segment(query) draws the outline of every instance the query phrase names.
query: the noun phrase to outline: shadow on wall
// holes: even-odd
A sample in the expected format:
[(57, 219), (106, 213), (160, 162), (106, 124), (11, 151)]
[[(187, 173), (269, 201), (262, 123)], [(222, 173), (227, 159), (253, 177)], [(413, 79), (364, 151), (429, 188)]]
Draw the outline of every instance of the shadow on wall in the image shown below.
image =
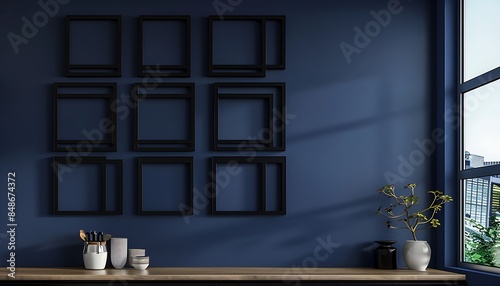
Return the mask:
[[(336, 266), (372, 266), (371, 242), (364, 243), (348, 244), (351, 236), (363, 237), (365, 229), (355, 227), (362, 221), (366, 221), (367, 217), (376, 218), (371, 206), (375, 195), (314, 210), (289, 215), (285, 217), (277, 217), (241, 219), (236, 217), (229, 217), (224, 219), (234, 221), (223, 226), (217, 225), (203, 231), (196, 229), (185, 233), (171, 235), (150, 241), (147, 246), (156, 250), (156, 256), (181, 258), (171, 264), (177, 266), (192, 264), (191, 258), (184, 258), (187, 249), (192, 253), (196, 253), (201, 262), (206, 257), (215, 257), (213, 266), (255, 266), (256, 257), (252, 257), (251, 251), (264, 239), (275, 248), (276, 253), (284, 253), (288, 260), (289, 266), (296, 265), (301, 265), (311, 257), (314, 257), (314, 251), (318, 246), (322, 248), (322, 257), (328, 254), (327, 258), (317, 260), (317, 266), (321, 267)], [(187, 244), (191, 236), (204, 238), (202, 244)], [(273, 259), (269, 258), (268, 262), (260, 262), (259, 266), (285, 266), (273, 264)], [(224, 249), (242, 250), (240, 253), (225, 253)], [(259, 233), (254, 232), (256, 228), (260, 229)], [(383, 223), (379, 229), (384, 230)], [(164, 247), (166, 246), (183, 246), (181, 247)], [(302, 253), (298, 253), (299, 248)]]

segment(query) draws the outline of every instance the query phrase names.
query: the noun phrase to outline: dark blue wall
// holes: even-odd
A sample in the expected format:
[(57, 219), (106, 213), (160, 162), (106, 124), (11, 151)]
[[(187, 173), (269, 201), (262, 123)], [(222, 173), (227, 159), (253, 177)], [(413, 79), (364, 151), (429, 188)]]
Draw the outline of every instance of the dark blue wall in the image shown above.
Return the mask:
[[(74, 0), (60, 7), (59, 12), (15, 53), (6, 35), (10, 32), (21, 34), (23, 16), (29, 19), (42, 8), (34, 1), (8, 1), (0, 3), (0, 63), (1, 111), (0, 176), (7, 176), (7, 171), (17, 171), (17, 258), (18, 266), (83, 266), (78, 229), (104, 230), (118, 237), (127, 237), (131, 248), (143, 247), (151, 257), (152, 266), (371, 266), (374, 239), (396, 239), (400, 249), (404, 240), (411, 239), (409, 232), (386, 230), (384, 220), (374, 214), (383, 200), (375, 190), (387, 183), (386, 176), (389, 171), (401, 177), (398, 186), (417, 181), (421, 192), (431, 187), (431, 157), (413, 158), (419, 148), (414, 141), (429, 138), (432, 127), (432, 99), (434, 95), (434, 1), (401, 1), (382, 28), (370, 31), (373, 36), (360, 43), (349, 64), (339, 46), (344, 43), (354, 46), (358, 27), (363, 30), (376, 21), (371, 11), (387, 10), (388, 0), (322, 1), (244, 0), (225, 15), (287, 15), (287, 68), (283, 71), (268, 71), (268, 77), (254, 81), (282, 81), (287, 83), (287, 108), (290, 115), (286, 152), (267, 153), (287, 157), (287, 215), (274, 217), (213, 217), (206, 207), (187, 221), (181, 217), (155, 216), (136, 216), (136, 157), (153, 155), (131, 151), (132, 115), (118, 123), (118, 153), (105, 153), (108, 158), (124, 160), (124, 214), (120, 216), (70, 217), (51, 215), (51, 158), (59, 154), (52, 151), (52, 83), (57, 82), (84, 81), (117, 81), (119, 94), (129, 95), (131, 84), (142, 81), (137, 75), (137, 16), (151, 14), (192, 15), (192, 78), (178, 80), (196, 83), (196, 151), (192, 153), (195, 165), (195, 187), (201, 190), (208, 180), (209, 158), (219, 153), (211, 152), (211, 83), (236, 79), (206, 77), (207, 16), (217, 14), (211, 1), (116, 1)], [(123, 72), (121, 78), (87, 79), (64, 78), (64, 16), (72, 14), (114, 14), (123, 16)], [(0, 242), (0, 256), (7, 257), (7, 240), (3, 237)], [(1, 186), (0, 206), (6, 208), (5, 186)], [(418, 238), (433, 241), (431, 233), (424, 232)], [(319, 253), (329, 255), (315, 258), (315, 249), (328, 245)], [(403, 163), (414, 160), (409, 169), (401, 167)], [(164, 156), (181, 154), (160, 153)]]

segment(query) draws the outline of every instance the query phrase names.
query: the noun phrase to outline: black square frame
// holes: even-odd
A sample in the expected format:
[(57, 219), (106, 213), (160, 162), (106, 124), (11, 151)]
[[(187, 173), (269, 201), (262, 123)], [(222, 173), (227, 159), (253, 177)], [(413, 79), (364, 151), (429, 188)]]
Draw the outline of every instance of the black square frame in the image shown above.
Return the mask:
[[(193, 157), (138, 157), (138, 200), (137, 211), (138, 215), (176, 215), (187, 216), (193, 214), (194, 183), (193, 168)], [(187, 209), (182, 210), (162, 211), (149, 211), (143, 210), (143, 190), (142, 186), (143, 176), (143, 168), (142, 168), (144, 164), (185, 164), (189, 166), (189, 180), (188, 184), (189, 188), (187, 191), (188, 195), (188, 203)]]
[[(265, 77), (267, 70), (281, 70), (285, 69), (286, 53), (286, 33), (285, 29), (286, 21), (286, 16), (254, 16), (248, 15), (242, 16), (238, 15), (221, 17), (213, 15), (208, 17), (208, 75), (211, 77)], [(214, 64), (214, 52), (213, 25), (214, 21), (254, 21), (260, 23), (260, 51), (261, 57), (259, 62), (251, 65), (247, 64)], [(267, 64), (266, 49), (267, 51), (266, 38), (266, 22), (270, 21), (278, 22), (281, 28), (280, 35), (281, 38), (279, 50), (280, 54), (280, 59), (278, 63), (274, 64)]]
[[(123, 214), (123, 160), (107, 160), (106, 157), (97, 156), (91, 157), (81, 157), (78, 164), (96, 164), (100, 166), (102, 179), (101, 182), (101, 209), (97, 211), (63, 211), (59, 210), (59, 164), (68, 165), (72, 165), (76, 163), (70, 157), (66, 156), (67, 157), (54, 157), (53, 160), (53, 212), (54, 215), (119, 215)], [(113, 211), (108, 211), (106, 208), (107, 204), (106, 191), (106, 166), (109, 164), (114, 164), (118, 166), (117, 190), (117, 205), (118, 209)]]
[[(226, 157), (212, 157), (212, 171), (211, 175), (212, 181), (211, 196), (211, 214), (215, 215), (286, 215), (286, 157), (282, 156), (276, 156), (272, 157), (268, 156), (248, 157), (232, 157), (228, 156)], [(260, 174), (261, 194), (260, 192), (261, 200), (260, 209), (256, 211), (217, 211), (217, 177), (216, 173), (218, 164), (229, 164), (227, 163), (248, 164), (255, 164), (260, 165), (261, 174)], [(275, 164), (281, 166), (280, 171), (281, 175), (280, 180), (280, 194), (281, 198), (279, 211), (270, 211), (266, 210), (266, 168), (267, 164)]]
[[(195, 83), (159, 83), (154, 86), (161, 88), (177, 88), (179, 87), (188, 89), (188, 93), (184, 94), (170, 94), (148, 93), (143, 94), (139, 92), (142, 88), (147, 89), (150, 88), (143, 84), (135, 84), (133, 89), (134, 113), (134, 151), (151, 151), (155, 152), (172, 151), (195, 151), (195, 102), (194, 98), (195, 88)], [(185, 140), (141, 140), (139, 137), (139, 109), (138, 107), (141, 101), (147, 100), (149, 98), (170, 100), (168, 99), (184, 99), (189, 100), (190, 108), (190, 123), (189, 138)]]
[[(215, 146), (228, 145), (237, 145), (242, 143), (242, 141), (245, 145), (260, 146), (270, 148), (272, 148), (273, 144), (273, 126), (272, 122), (273, 114), (273, 94), (239, 94), (235, 95), (231, 94), (222, 94), (216, 93), (214, 100), (214, 137), (217, 141)], [(218, 103), (224, 99), (263, 99), (267, 101), (267, 106), (268, 112), (266, 120), (268, 123), (267, 127), (270, 132), (271, 137), (254, 140), (242, 139), (235, 139), (227, 140), (218, 139), (219, 135), (218, 124), (219, 126), (219, 110)]]
[[(122, 62), (121, 57), (122, 49), (121, 45), (122, 39), (122, 25), (121, 16), (115, 15), (67, 15), (65, 19), (66, 29), (66, 41), (65, 74), (68, 77), (121, 77), (121, 70)], [(70, 32), (71, 21), (111, 21), (116, 22), (116, 32), (117, 42), (115, 54), (116, 56), (116, 64), (72, 64), (70, 61), (70, 42), (71, 30)]]
[[(145, 15), (139, 17), (139, 47), (138, 51), (139, 57), (139, 75), (142, 77), (148, 76), (161, 77), (190, 77), (191, 48), (191, 23), (190, 16), (165, 16), (157, 15), (143, 16)], [(185, 33), (186, 40), (185, 44), (187, 49), (186, 52), (186, 56), (184, 60), (184, 64), (180, 65), (163, 64), (152, 67), (144, 64), (143, 59), (143, 47), (144, 43), (143, 30), (143, 21), (177, 21), (184, 22), (186, 27), (186, 35)]]
[[(116, 83), (56, 83), (52, 86), (54, 87), (53, 102), (53, 151), (68, 151), (68, 148), (83, 147), (90, 148), (95, 152), (99, 152), (116, 151), (117, 133), (117, 116), (116, 112), (117, 96), (117, 87)], [(102, 140), (97, 140), (86, 138), (69, 140), (59, 139), (58, 136), (58, 99), (107, 99), (108, 103), (109, 118), (111, 121), (112, 127), (110, 133), (110, 139)], [(109, 88), (112, 93), (99, 93), (95, 94), (83, 93), (60, 93), (59, 88)]]
[[(235, 82), (231, 83), (214, 83), (213, 88), (214, 97), (213, 104), (214, 115), (213, 126), (213, 147), (214, 151), (237, 151), (246, 150), (250, 148), (256, 151), (285, 151), (286, 147), (286, 119), (284, 118), (286, 113), (286, 85), (282, 82), (257, 83), (253, 82)], [(257, 140), (240, 139), (232, 140), (225, 140), (219, 139), (219, 101), (227, 98), (236, 99), (268, 99), (268, 110), (267, 117), (269, 124), (267, 128), (269, 129), (269, 138), (261, 138)], [(245, 93), (243, 89), (262, 88), (270, 88), (276, 88), (279, 94), (259, 93)], [(238, 92), (226, 93), (220, 91), (224, 88), (235, 88), (242, 89), (244, 92)], [(275, 107), (274, 100), (277, 96), (280, 106)], [(274, 141), (275, 136), (279, 136), (280, 140), (277, 142)], [(276, 110), (282, 114), (275, 116), (274, 113)]]

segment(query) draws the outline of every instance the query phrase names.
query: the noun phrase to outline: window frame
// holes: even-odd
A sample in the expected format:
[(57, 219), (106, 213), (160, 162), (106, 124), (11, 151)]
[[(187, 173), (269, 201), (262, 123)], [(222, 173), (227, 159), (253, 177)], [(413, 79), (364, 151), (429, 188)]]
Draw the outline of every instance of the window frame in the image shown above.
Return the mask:
[(465, 161), (464, 138), (465, 116), (464, 97), (466, 93), (474, 90), (500, 79), (500, 66), (479, 75), (466, 81), (464, 79), (465, 69), (464, 65), (465, 61), (464, 49), (465, 37), (465, 0), (459, 0), (459, 39), (458, 43), (459, 61), (459, 74), (457, 98), (459, 116), (458, 141), (458, 152), (457, 157), (459, 161), (456, 181), (458, 185), (459, 209), (459, 225), (458, 229), (459, 233), (458, 245), (457, 266), (462, 268), (487, 272), (494, 274), (500, 274), (500, 267), (494, 267), (465, 262), (465, 250), (464, 246), (465, 240), (465, 203), (466, 199), (465, 192), (465, 188), (466, 180), (496, 175), (500, 174), (500, 164), (476, 168), (466, 169)]

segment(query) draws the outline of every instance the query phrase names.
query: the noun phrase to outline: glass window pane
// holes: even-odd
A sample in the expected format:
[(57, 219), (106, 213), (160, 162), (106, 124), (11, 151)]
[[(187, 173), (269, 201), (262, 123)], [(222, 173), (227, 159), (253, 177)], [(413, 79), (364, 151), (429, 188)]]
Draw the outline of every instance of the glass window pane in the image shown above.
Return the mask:
[(500, 267), (500, 236), (496, 235), (500, 229), (500, 174), (494, 176), (490, 176), (463, 180), (464, 198), (464, 212), (465, 216), (464, 223), (464, 235), (463, 256), (465, 262), (487, 266)]
[(496, 0), (464, 0), (464, 44), (463, 48), (464, 58), (464, 82), (481, 74), (500, 66), (500, 53), (497, 52), (500, 45), (500, 33), (497, 31), (500, 26), (500, 18), (498, 12), (500, 9), (500, 1)]
[(464, 147), (465, 169), (474, 168), (492, 165), (500, 164), (500, 111), (500, 79), (491, 83), (478, 88), (464, 94), (463, 100), (464, 114), (464, 128), (463, 132), (464, 140)]

